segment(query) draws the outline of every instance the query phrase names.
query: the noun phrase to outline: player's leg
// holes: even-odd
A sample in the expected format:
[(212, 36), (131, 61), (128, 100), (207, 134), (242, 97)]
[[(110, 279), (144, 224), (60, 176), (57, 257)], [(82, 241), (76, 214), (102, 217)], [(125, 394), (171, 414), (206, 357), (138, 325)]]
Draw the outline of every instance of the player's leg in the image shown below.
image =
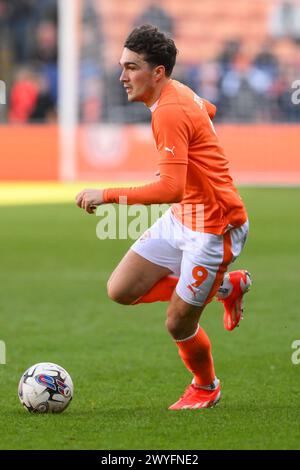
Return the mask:
[(170, 301), (179, 279), (179, 277), (174, 275), (167, 275), (161, 279), (155, 284), (143, 295), (138, 298), (134, 303), (135, 305), (144, 303), (163, 302)]
[(148, 291), (161, 279), (165, 277), (172, 272), (167, 268), (153, 263), (130, 249), (113, 272), (107, 283), (107, 289), (108, 295), (112, 300), (121, 304), (129, 305), (133, 304), (136, 300)]
[(183, 232), (183, 245), (185, 249), (183, 252), (180, 277), (167, 311), (167, 328), (175, 341), (182, 359), (186, 367), (193, 375), (193, 381), (184, 394), (170, 409), (174, 410), (186, 408), (205, 408), (215, 405), (219, 400), (221, 395), (219, 382), (215, 374), (210, 341), (204, 330), (197, 324), (205, 306), (216, 294), (228, 265), (232, 258), (230, 235), (218, 236), (205, 233), (194, 234), (184, 227)]
[[(247, 270), (236, 270), (238, 271), (227, 272), (224, 277), (222, 283), (218, 289), (216, 295), (216, 300), (223, 302), (225, 307), (224, 326), (226, 329), (231, 330), (238, 325), (240, 319), (243, 318), (241, 314), (244, 310), (240, 307), (243, 305), (243, 295), (248, 292), (252, 283), (251, 276)], [(136, 304), (170, 301), (173, 293), (179, 280), (179, 277), (174, 275), (168, 275), (160, 280), (148, 291), (133, 303)]]
[[(250, 274), (247, 270), (236, 270), (222, 275), (223, 279), (219, 277), (219, 283), (216, 284), (207, 303), (216, 295), (216, 299), (224, 304), (224, 319), (223, 321), (225, 329), (230, 331), (239, 325), (240, 320), (243, 318), (243, 300), (244, 294), (248, 292), (252, 282)], [(160, 301), (168, 301), (170, 300), (178, 282), (179, 278), (173, 275), (162, 279), (155, 284), (146, 294), (141, 296), (135, 303), (146, 303)], [(243, 226), (236, 229), (232, 229), (228, 234), (231, 240), (232, 262), (239, 256), (244, 246), (248, 232), (248, 221)]]
[[(243, 298), (245, 293), (247, 293), (252, 283), (251, 276), (247, 270), (238, 270), (236, 271), (227, 272), (224, 277), (223, 281), (217, 293), (217, 299), (223, 303), (224, 307), (224, 314), (223, 318), (224, 328), (230, 331), (239, 325), (240, 320), (243, 318)], [(248, 220), (244, 225), (238, 228), (232, 229), (228, 232), (230, 235), (232, 258), (233, 263), (243, 250), (248, 235), (249, 225)]]
[(201, 307), (189, 304), (182, 299), (174, 292), (167, 311), (166, 327), (177, 345), (179, 354), (186, 367), (193, 375), (193, 383), (189, 385), (184, 394), (177, 402), (172, 405), (169, 409), (174, 410), (190, 408), (194, 409), (207, 408), (215, 405), (220, 400), (220, 385), (215, 373), (210, 340), (204, 330), (199, 325), (199, 319), (205, 307)]
[(150, 302), (160, 300), (165, 300), (171, 296), (177, 281), (174, 282), (174, 274), (179, 275), (182, 256), (182, 252), (170, 243), (170, 235), (172, 231), (170, 228), (170, 214), (168, 210), (164, 215), (157, 220), (150, 229), (145, 232), (142, 237), (136, 241), (112, 274), (108, 282), (108, 294), (111, 299), (123, 304), (131, 304), (138, 303), (142, 297), (144, 301)]

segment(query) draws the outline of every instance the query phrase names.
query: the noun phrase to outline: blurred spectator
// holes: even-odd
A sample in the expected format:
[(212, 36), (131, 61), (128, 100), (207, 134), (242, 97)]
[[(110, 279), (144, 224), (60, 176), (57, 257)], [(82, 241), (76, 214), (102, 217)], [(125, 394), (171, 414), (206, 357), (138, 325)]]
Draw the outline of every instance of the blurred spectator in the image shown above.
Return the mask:
[(83, 92), (81, 106), (81, 120), (85, 123), (94, 123), (99, 122), (102, 114), (102, 104), (100, 99), (101, 91), (101, 86), (102, 82), (94, 76), (85, 81), (85, 86)]
[(254, 59), (254, 65), (261, 70), (265, 71), (270, 77), (275, 78), (278, 73), (278, 68), (279, 64), (274, 52), (274, 46), (272, 41), (267, 41), (262, 44), (260, 49), (258, 53)]
[(240, 54), (235, 60), (230, 68), (225, 75), (221, 83), (221, 89), (223, 101), (223, 106), (226, 107), (226, 117), (233, 121), (252, 122), (257, 120), (267, 113), (268, 93), (271, 88), (272, 82), (271, 78), (266, 71), (262, 70), (255, 66), (246, 54)]
[(238, 39), (232, 39), (230, 40), (225, 42), (223, 48), (222, 52), (220, 54), (217, 59), (220, 63), (224, 71), (225, 70), (231, 65), (231, 64), (235, 59), (239, 52), (241, 47), (241, 41)]
[(204, 97), (213, 103), (218, 106), (220, 90), (220, 81), (222, 74), (222, 68), (220, 63), (216, 61), (208, 61), (203, 63), (197, 67), (189, 67), (186, 74), (187, 80), (186, 84), (192, 88), (196, 93)]
[(286, 122), (300, 122), (300, 105), (293, 103), (292, 98), (292, 94), (294, 90), (291, 86), (294, 81), (295, 81), (295, 77), (300, 77), (300, 63), (294, 62), (296, 63), (285, 64), (280, 66), (279, 75), (277, 85), (278, 90), (275, 99), (277, 99), (279, 110), (279, 120)]
[(54, 100), (52, 99), (47, 81), (43, 74), (29, 67), (23, 66), (17, 70), (14, 85), (13, 83), (9, 104), (9, 122), (14, 123), (39, 122), (51, 122), (56, 119), (55, 106)]
[(150, 1), (145, 10), (135, 19), (134, 24), (135, 27), (144, 24), (151, 24), (159, 28), (160, 31), (173, 35), (174, 33), (174, 21), (172, 17), (168, 14), (166, 10), (162, 8), (159, 0), (150, 0)]
[(44, 20), (39, 23), (36, 30), (35, 39), (35, 48), (32, 59), (40, 61), (44, 63), (57, 63), (57, 29), (55, 24), (52, 21)]
[(270, 19), (270, 31), (271, 35), (275, 38), (282, 38), (287, 37), (292, 39), (299, 43), (300, 39), (300, 5), (299, 0), (283, 0), (280, 4), (275, 6), (272, 11)]
[[(1, 79), (4, 79), (10, 89), (10, 82), (14, 80), (11, 99), (13, 108), (10, 120), (23, 122), (27, 120), (30, 106), (33, 100), (36, 84), (32, 72), (32, 68), (41, 63), (44, 68), (43, 72), (51, 87), (52, 100), (56, 100), (57, 94), (57, 52), (56, 39), (57, 33), (55, 25), (57, 18), (57, 0), (0, 0), (0, 61)], [(13, 77), (13, 69), (22, 64), (25, 66), (18, 71), (15, 81)], [(28, 94), (26, 101), (25, 94), (26, 89)]]
[(278, 97), (278, 104), (280, 112), (280, 121), (287, 122), (300, 122), (300, 105), (298, 104), (294, 104), (291, 99), (291, 92), (289, 88), (285, 87), (283, 91)]
[(15, 82), (12, 87), (10, 98), (9, 107), (9, 121), (12, 123), (24, 123), (28, 121), (31, 114), (36, 104), (38, 95), (38, 85), (36, 80), (35, 73), (29, 68), (24, 66), (17, 71), (16, 75)]
[(24, 63), (29, 57), (32, 46), (32, 38), (31, 34), (36, 18), (36, 12), (35, 8), (36, 4), (36, 0), (1, 0), (1, 8), (5, 13), (6, 26), (8, 27), (10, 34), (14, 58), (17, 63)]
[(6, 1), (0, 0), (0, 79), (5, 81), (7, 84), (10, 79), (11, 72), (13, 65), (14, 60), (11, 41), (11, 36), (7, 19), (7, 9), (8, 5)]
[(48, 20), (56, 24), (57, 24), (58, 20), (57, 9), (57, 0), (37, 0), (36, 3), (36, 13), (38, 21), (47, 20)]
[(38, 24), (36, 31), (35, 38), (36, 45), (31, 58), (32, 62), (38, 65), (45, 77), (48, 84), (51, 97), (55, 102), (57, 101), (58, 87), (58, 80), (57, 57), (58, 53), (57, 36), (57, 27), (52, 21), (44, 20)]
[(38, 91), (34, 105), (28, 117), (29, 122), (52, 122), (56, 121), (56, 116), (55, 103), (51, 95), (47, 81), (45, 77), (41, 74), (37, 74), (36, 79), (37, 89)]

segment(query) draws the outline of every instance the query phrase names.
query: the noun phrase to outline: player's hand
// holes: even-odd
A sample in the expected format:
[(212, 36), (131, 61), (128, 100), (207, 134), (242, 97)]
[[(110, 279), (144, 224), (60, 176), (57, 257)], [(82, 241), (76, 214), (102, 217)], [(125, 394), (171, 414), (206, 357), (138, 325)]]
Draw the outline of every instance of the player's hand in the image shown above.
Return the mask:
[(78, 193), (75, 199), (76, 201), (77, 206), (83, 209), (90, 214), (94, 213), (96, 209), (96, 207), (104, 203), (103, 196), (103, 190), (101, 189), (85, 189)]

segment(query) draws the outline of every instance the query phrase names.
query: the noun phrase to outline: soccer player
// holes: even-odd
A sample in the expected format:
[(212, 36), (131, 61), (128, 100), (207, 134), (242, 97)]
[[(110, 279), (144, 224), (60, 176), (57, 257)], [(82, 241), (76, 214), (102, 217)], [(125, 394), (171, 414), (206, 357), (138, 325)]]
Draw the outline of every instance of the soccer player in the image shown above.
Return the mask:
[(229, 331), (238, 326), (242, 313), (242, 298), (252, 282), (247, 271), (237, 271), (226, 274), (229, 264), (237, 258), (244, 246), (248, 232), (248, 219), (244, 205), (234, 185), (228, 170), (228, 161), (220, 144), (212, 123), (216, 110), (215, 106), (195, 94), (192, 90), (170, 77), (176, 60), (177, 50), (173, 41), (152, 25), (144, 25), (133, 30), (126, 40), (120, 61), (122, 71), (120, 79), (130, 102), (143, 102), (152, 114), (152, 129), (158, 153), (159, 181), (141, 186), (128, 188), (85, 189), (76, 196), (77, 205), (92, 214), (98, 205), (108, 203), (120, 203), (120, 197), (127, 197), (127, 204), (149, 204), (171, 203), (172, 205), (139, 240), (135, 242), (112, 274), (108, 282), (108, 296), (120, 304), (131, 305), (145, 302), (168, 301), (166, 327), (178, 347), (179, 353), (186, 367), (193, 375), (193, 380), (181, 398), (168, 409), (174, 410), (207, 408), (215, 405), (221, 397), (220, 384), (215, 374), (210, 341), (206, 333), (199, 325), (199, 319), (205, 307), (216, 295), (225, 304), (224, 325)]

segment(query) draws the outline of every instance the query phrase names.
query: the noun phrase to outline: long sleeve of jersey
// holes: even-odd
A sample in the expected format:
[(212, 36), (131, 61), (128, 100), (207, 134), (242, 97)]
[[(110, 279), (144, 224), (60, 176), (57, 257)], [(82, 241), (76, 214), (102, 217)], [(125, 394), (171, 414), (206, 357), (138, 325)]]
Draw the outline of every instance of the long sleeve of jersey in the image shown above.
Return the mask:
[(105, 203), (124, 203), (129, 205), (138, 204), (143, 204), (147, 205), (154, 204), (180, 202), (184, 195), (187, 172), (187, 163), (160, 163), (159, 168), (160, 176), (158, 181), (137, 187), (121, 188), (109, 188), (104, 190), (103, 198)]
[[(186, 123), (182, 118), (180, 109), (176, 113), (176, 107), (163, 106), (160, 110), (153, 115), (152, 124), (152, 128), (158, 153), (158, 165), (160, 176), (158, 181), (140, 187), (109, 189), (104, 190), (104, 202), (110, 202), (132, 204), (152, 204), (181, 202), (184, 196), (187, 176), (188, 158), (188, 153), (190, 134), (189, 129)], [(126, 197), (128, 201), (124, 202), (120, 201), (121, 196)]]

